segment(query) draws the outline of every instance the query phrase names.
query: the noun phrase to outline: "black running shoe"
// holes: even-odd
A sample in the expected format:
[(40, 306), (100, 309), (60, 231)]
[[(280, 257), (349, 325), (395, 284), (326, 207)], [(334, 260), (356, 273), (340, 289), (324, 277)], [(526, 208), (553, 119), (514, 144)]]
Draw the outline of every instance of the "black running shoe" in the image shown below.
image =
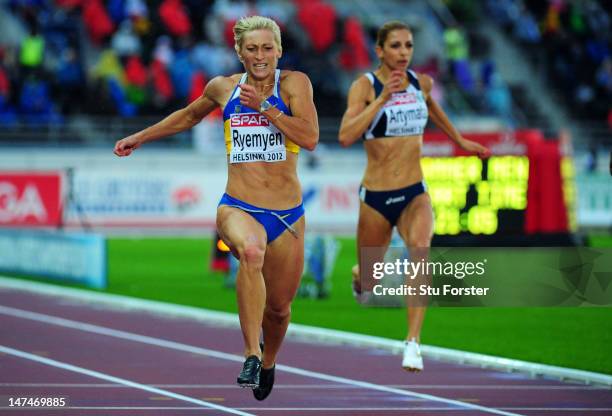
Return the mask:
[(261, 368), (259, 380), (259, 386), (253, 389), (253, 393), (255, 398), (260, 401), (264, 400), (268, 397), (272, 390), (274, 384), (275, 376), (275, 366), (271, 367), (273, 368), (267, 369)]
[(243, 365), (243, 368), (237, 379), (237, 383), (242, 387), (256, 388), (259, 384), (260, 380), (261, 361), (256, 355), (252, 355), (247, 357)]

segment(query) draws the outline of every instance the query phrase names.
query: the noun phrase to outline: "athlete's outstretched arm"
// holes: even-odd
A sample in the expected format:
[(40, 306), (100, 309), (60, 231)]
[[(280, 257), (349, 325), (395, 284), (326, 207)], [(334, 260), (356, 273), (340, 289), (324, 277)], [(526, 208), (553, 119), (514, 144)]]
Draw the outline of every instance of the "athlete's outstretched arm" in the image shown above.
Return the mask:
[(431, 120), (453, 141), (464, 150), (475, 153), (482, 158), (487, 158), (490, 154), (490, 150), (478, 143), (464, 138), (454, 126), (442, 108), (431, 96), (431, 91), (433, 87), (433, 80), (429, 75), (419, 74), (418, 76), (421, 87), (426, 96), (426, 102)]
[[(319, 140), (319, 131), (318, 118), (313, 99), (313, 91), (311, 83), (307, 76), (303, 73), (298, 71), (291, 71), (283, 82), (282, 89), (289, 94), (289, 107), (293, 116), (288, 116), (278, 109), (274, 108), (262, 112), (270, 121), (274, 125), (297, 145), (308, 150), (314, 150)], [(240, 100), (242, 104), (255, 109), (259, 109), (262, 102), (262, 98), (253, 87), (247, 84), (242, 84)]]
[(155, 124), (116, 142), (114, 152), (118, 156), (129, 156), (136, 149), (146, 142), (152, 141), (190, 129), (216, 108), (218, 104), (215, 99), (219, 85), (223, 81), (224, 77), (216, 77), (208, 83), (202, 95), (196, 100), (187, 106), (174, 112), (162, 120)]
[(339, 141), (342, 146), (347, 147), (353, 144), (366, 130), (378, 112), (388, 100), (393, 92), (400, 91), (404, 75), (401, 71), (393, 71), (386, 83), (380, 95), (367, 105), (368, 97), (372, 89), (371, 84), (367, 78), (363, 76), (354, 81), (349, 91), (348, 98), (347, 108), (343, 116), (339, 133)]

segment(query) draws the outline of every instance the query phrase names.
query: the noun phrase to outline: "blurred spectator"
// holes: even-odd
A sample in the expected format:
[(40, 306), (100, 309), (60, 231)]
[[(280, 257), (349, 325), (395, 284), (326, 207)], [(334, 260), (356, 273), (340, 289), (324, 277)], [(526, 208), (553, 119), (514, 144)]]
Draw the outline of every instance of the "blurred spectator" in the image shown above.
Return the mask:
[(166, 29), (171, 35), (179, 37), (188, 35), (191, 31), (191, 24), (185, 8), (181, 0), (163, 0), (159, 8), (159, 15)]
[(602, 63), (599, 68), (596, 74), (596, 82), (597, 86), (603, 89), (609, 96), (609, 99), (612, 94), (612, 58), (608, 56)]
[(150, 70), (153, 84), (153, 90), (154, 94), (153, 99), (153, 105), (158, 108), (164, 108), (174, 96), (174, 89), (166, 66), (162, 61), (155, 59), (151, 64)]
[(106, 49), (100, 54), (99, 59), (92, 72), (94, 78), (99, 78), (108, 79), (113, 78), (125, 84), (125, 75), (124, 70), (114, 50), (110, 49)]
[(512, 124), (512, 99), (511, 94), (506, 84), (498, 73), (493, 73), (491, 77), (490, 84), (486, 90), (485, 97), (487, 107), (490, 113), (503, 118), (509, 123)]
[(116, 108), (118, 114), (125, 117), (130, 117), (136, 115), (137, 108), (134, 104), (129, 102), (124, 89), (117, 79), (113, 78), (107, 79), (107, 81), (111, 97), (113, 101)]
[(297, 17), (299, 22), (306, 32), (315, 52), (321, 53), (328, 49), (336, 39), (336, 12), (333, 6), (324, 2), (323, 0), (314, 0), (310, 1), (296, 1), (298, 8)]
[(127, 15), (132, 19), (147, 18), (149, 13), (148, 7), (146, 3), (142, 0), (125, 0), (125, 11)]
[(356, 70), (362, 70), (369, 67), (371, 64), (369, 53), (369, 48), (363, 28), (359, 20), (353, 17), (349, 17), (344, 23), (344, 39), (343, 50), (340, 56), (340, 62), (343, 68), (349, 71)]
[(146, 101), (146, 86), (148, 78), (147, 70), (139, 56), (134, 56), (128, 57), (125, 68), (125, 71), (127, 83), (126, 88), (126, 95), (129, 102), (140, 107), (144, 105)]
[(451, 73), (457, 82), (461, 89), (471, 95), (475, 94), (475, 81), (471, 71), (469, 60), (469, 46), (463, 30), (456, 24), (448, 27), (444, 30), (443, 35), (445, 45), (447, 60), (448, 58)]
[(127, 17), (125, 0), (108, 0), (108, 5), (107, 7), (109, 15), (115, 24), (118, 25)]
[(55, 78), (58, 85), (60, 107), (63, 114), (71, 114), (77, 107), (74, 97), (78, 97), (82, 93), (81, 89), (84, 82), (84, 77), (82, 68), (76, 52), (73, 48), (66, 48), (63, 52), (55, 74)]
[(88, 0), (83, 3), (82, 9), (83, 21), (92, 41), (97, 44), (101, 44), (103, 40), (110, 36), (114, 30), (114, 26), (101, 0)]
[(33, 72), (38, 73), (42, 66), (45, 50), (45, 41), (42, 35), (38, 33), (37, 27), (33, 27), (29, 35), (23, 39), (20, 52), (20, 63), (25, 76)]
[(595, 0), (585, 0), (579, 3), (582, 5), (591, 33), (598, 34), (609, 39), (610, 37), (610, 17)]
[(156, 41), (155, 48), (153, 52), (153, 59), (157, 60), (161, 62), (165, 65), (169, 65), (174, 57), (174, 52), (172, 46), (171, 39), (167, 36), (163, 35), (158, 37)]
[(587, 173), (593, 173), (597, 171), (598, 166), (598, 154), (597, 147), (593, 144), (589, 145), (589, 150), (587, 154), (586, 163), (586, 169)]
[(561, 29), (560, 14), (564, 8), (565, 4), (563, 0), (550, 0), (549, 4), (543, 24), (543, 33), (546, 35), (553, 35), (558, 33)]
[(24, 121), (28, 124), (39, 125), (58, 123), (62, 120), (53, 108), (53, 104), (50, 98), (48, 83), (42, 80), (34, 78), (29, 78), (24, 83), (21, 90), (21, 94), (19, 98), (19, 109)]
[(111, 43), (112, 47), (120, 58), (127, 56), (140, 54), (141, 50), (141, 45), (140, 40), (133, 31), (133, 26), (130, 20), (125, 20), (120, 23), (119, 30), (113, 35)]
[(447, 57), (451, 63), (467, 60), (469, 53), (469, 47), (465, 36), (461, 28), (457, 25), (453, 25), (445, 28), (443, 35)]
[(145, 87), (147, 80), (147, 70), (139, 56), (134, 55), (129, 57), (126, 62), (125, 72), (126, 76), (127, 83), (139, 87)]
[(2, 65), (0, 65), (0, 96), (4, 97), (4, 102), (8, 101), (10, 96), (11, 90), (10, 82), (7, 71), (4, 69)]
[(520, 10), (520, 14), (516, 21), (514, 28), (514, 35), (521, 41), (528, 44), (538, 44), (541, 40), (541, 36), (539, 28), (535, 19), (531, 13), (523, 6)]
[(190, 83), (194, 72), (194, 68), (189, 55), (189, 50), (186, 49), (182, 49), (175, 54), (175, 58), (169, 67), (169, 71), (175, 91), (176, 97), (184, 100), (189, 96)]
[(194, 73), (190, 83), (190, 90), (188, 100), (190, 104), (201, 96), (204, 90), (207, 81), (205, 76), (202, 72), (198, 71)]
[(17, 119), (16, 113), (10, 104), (12, 91), (10, 79), (8, 73), (4, 67), (2, 63), (3, 57), (3, 52), (0, 56), (0, 124), (12, 124), (16, 123)]

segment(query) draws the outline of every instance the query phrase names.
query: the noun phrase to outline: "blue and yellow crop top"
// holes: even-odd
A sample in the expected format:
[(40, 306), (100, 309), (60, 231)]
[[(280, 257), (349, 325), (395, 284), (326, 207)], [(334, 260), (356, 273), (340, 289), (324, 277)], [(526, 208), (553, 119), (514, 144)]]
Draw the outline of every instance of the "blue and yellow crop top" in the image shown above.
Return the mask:
[[(299, 153), (299, 147), (289, 139), (266, 118), (266, 116), (251, 108), (240, 105), (240, 85), (246, 82), (247, 76), (245, 72), (240, 79), (223, 111), (225, 144), (230, 163), (262, 162), (277, 162), (286, 160), (286, 152)], [(288, 116), (292, 114), (283, 101), (280, 95), (280, 70), (276, 69), (273, 95), (266, 100)]]
[[(412, 71), (408, 69), (407, 74), (409, 82), (407, 87), (404, 91), (393, 93), (391, 97), (378, 112), (370, 125), (363, 135), (364, 140), (389, 137), (422, 135), (428, 120), (428, 108), (416, 74)], [(383, 85), (373, 72), (364, 74), (373, 85), (375, 93), (375, 98), (379, 96), (383, 89)]]

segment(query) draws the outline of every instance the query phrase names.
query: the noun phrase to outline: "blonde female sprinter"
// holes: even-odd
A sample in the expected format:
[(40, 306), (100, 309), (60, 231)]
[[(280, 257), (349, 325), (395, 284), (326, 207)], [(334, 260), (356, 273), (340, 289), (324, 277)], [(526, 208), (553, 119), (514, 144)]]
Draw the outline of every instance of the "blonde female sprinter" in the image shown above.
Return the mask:
[[(255, 399), (264, 400), (273, 388), (276, 356), (284, 338), (291, 315), (291, 304), (298, 288), (303, 268), (305, 222), (300, 185), (296, 170), (299, 148), (313, 150), (318, 141), (319, 130), (311, 83), (302, 72), (278, 70), (277, 65), (282, 53), (280, 28), (272, 19), (259, 16), (241, 18), (234, 26), (235, 49), (245, 69), (245, 73), (216, 77), (208, 83), (201, 97), (188, 106), (173, 113), (159, 123), (118, 141), (115, 146), (117, 156), (127, 156), (144, 143), (189, 129), (218, 106), (223, 110), (224, 127), (228, 167), (228, 180), (225, 193), (218, 204), (217, 227), (222, 238), (239, 260), (237, 279), (237, 299), (244, 344), (245, 363), (237, 379), (239, 385), (253, 388)], [(265, 351), (261, 351), (259, 342), (262, 331)]]

